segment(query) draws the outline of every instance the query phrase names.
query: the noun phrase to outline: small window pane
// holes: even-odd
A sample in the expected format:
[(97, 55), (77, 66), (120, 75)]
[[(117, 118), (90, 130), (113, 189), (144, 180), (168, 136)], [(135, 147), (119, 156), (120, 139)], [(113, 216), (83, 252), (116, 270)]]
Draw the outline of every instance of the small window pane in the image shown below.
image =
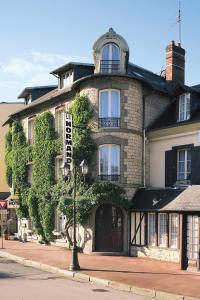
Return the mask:
[(156, 217), (154, 213), (152, 213), (148, 215), (149, 222), (148, 223), (149, 227), (148, 225), (148, 237), (149, 245), (153, 246), (154, 244), (155, 246), (156, 240), (156, 228), (155, 217)]
[(108, 91), (102, 91), (100, 94), (100, 117), (103, 118), (107, 118), (109, 115), (108, 116), (109, 112), (109, 108), (108, 110), (109, 106), (108, 95)]
[(108, 152), (109, 150), (107, 146), (103, 147), (100, 147), (100, 173), (103, 174), (108, 174)]
[(116, 45), (112, 45), (112, 60), (119, 60), (119, 49)]
[(105, 60), (109, 60), (109, 45), (105, 45), (107, 46), (104, 46), (102, 53), (102, 59)]
[(164, 214), (159, 214), (159, 246), (164, 247), (166, 247), (167, 241), (167, 215), (163, 213)]
[(178, 248), (178, 229), (179, 225), (178, 218), (178, 214), (170, 214), (169, 230), (170, 238), (170, 247), (173, 248)]
[(119, 118), (120, 113), (119, 112), (119, 91), (111, 91), (111, 117), (114, 117)]
[(119, 173), (119, 146), (115, 145), (117, 146), (112, 146), (111, 151), (111, 174), (116, 175), (120, 174)]

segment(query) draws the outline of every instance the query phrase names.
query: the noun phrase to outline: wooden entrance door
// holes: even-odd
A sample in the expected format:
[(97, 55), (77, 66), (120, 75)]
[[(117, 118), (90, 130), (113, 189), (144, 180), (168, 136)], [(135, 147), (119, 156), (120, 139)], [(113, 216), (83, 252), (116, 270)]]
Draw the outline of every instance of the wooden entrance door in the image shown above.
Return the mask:
[(123, 216), (122, 211), (120, 208), (114, 207), (107, 205), (103, 205), (98, 208), (96, 213), (95, 228), (96, 229), (95, 236), (95, 250), (99, 252), (119, 252), (123, 251)]
[(197, 269), (199, 266), (199, 261), (198, 263), (199, 257), (199, 217), (196, 215), (188, 215), (187, 218), (187, 254), (188, 264), (188, 268), (193, 268)]

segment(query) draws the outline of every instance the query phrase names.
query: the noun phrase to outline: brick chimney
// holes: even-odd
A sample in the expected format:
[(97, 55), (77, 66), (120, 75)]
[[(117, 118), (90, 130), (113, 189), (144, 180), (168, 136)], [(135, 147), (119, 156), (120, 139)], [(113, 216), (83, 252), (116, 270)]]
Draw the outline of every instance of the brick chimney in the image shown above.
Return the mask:
[(178, 42), (177, 46), (174, 41), (171, 41), (169, 45), (166, 48), (166, 80), (173, 85), (180, 83), (184, 84), (185, 80), (185, 51)]

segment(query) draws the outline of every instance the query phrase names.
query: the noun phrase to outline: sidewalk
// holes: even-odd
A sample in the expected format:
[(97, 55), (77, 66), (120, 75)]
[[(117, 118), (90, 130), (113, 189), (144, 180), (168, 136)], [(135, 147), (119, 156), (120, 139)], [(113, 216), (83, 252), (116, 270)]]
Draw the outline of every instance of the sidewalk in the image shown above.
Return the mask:
[[(169, 293), (185, 296), (195, 297), (200, 299), (200, 273), (193, 273), (179, 270), (179, 265), (175, 263), (163, 262), (154, 260), (138, 258), (128, 257), (99, 256), (93, 255), (79, 254), (79, 261), (81, 269), (78, 273), (86, 274), (90, 276), (108, 280), (110, 282), (115, 281), (128, 286), (132, 286)], [(3, 250), (0, 249), (0, 257), (2, 252), (7, 253), (33, 261), (45, 264), (67, 270), (71, 259), (71, 253), (70, 251), (60, 247), (42, 245), (34, 243), (21, 243), (17, 241), (5, 241)], [(179, 299), (174, 297), (169, 299)]]

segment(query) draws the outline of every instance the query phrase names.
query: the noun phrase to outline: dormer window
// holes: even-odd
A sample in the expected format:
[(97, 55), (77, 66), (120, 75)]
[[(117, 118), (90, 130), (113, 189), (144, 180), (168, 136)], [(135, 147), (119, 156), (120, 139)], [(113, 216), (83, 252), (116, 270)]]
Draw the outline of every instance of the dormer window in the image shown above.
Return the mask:
[(185, 121), (190, 119), (190, 93), (185, 93), (179, 96), (179, 116), (178, 121)]
[(73, 82), (73, 72), (71, 71), (69, 71), (61, 75), (60, 80), (60, 88), (63, 89), (61, 88), (69, 87)]
[(108, 43), (110, 44), (106, 44), (102, 49), (101, 64), (101, 73), (117, 73), (119, 72), (120, 62), (120, 51), (118, 46), (113, 43)]

